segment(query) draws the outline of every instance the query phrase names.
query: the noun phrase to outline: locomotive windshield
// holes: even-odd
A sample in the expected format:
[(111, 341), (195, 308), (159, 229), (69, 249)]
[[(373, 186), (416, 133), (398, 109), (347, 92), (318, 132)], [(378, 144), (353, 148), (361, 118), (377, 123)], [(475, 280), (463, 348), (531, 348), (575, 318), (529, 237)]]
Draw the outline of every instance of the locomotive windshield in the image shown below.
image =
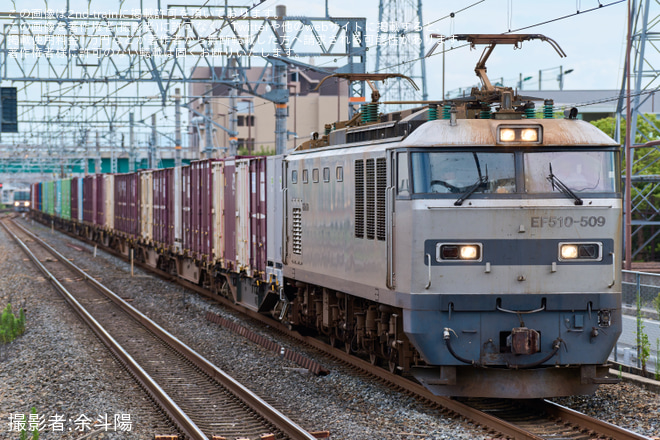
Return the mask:
[(475, 193), (507, 193), (516, 191), (514, 153), (452, 152), (413, 152), (411, 156), (413, 183), (413, 191), (417, 193), (462, 194), (471, 190)]
[[(501, 152), (447, 151), (413, 151), (409, 154), (412, 188), (412, 192), (419, 195), (428, 194), (449, 196), (454, 195), (461, 201), (473, 194), (509, 194), (513, 193), (542, 194), (550, 194), (560, 192), (558, 181), (575, 194), (584, 193), (613, 193), (618, 191), (617, 178), (616, 153), (612, 151), (536, 151), (522, 150)], [(399, 154), (399, 194), (408, 189), (406, 154)]]
[(576, 193), (597, 192), (616, 192), (616, 178), (614, 156), (613, 152), (594, 151), (565, 151), (563, 152), (543, 152), (527, 153), (523, 154), (525, 173), (525, 187), (527, 193), (544, 193), (553, 192), (553, 182), (547, 177), (552, 173), (571, 190)]

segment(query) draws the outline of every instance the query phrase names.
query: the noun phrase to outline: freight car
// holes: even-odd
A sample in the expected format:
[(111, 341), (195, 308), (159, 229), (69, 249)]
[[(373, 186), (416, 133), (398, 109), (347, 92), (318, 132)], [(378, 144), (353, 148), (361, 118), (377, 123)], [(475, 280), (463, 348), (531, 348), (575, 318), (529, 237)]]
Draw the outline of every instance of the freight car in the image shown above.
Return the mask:
[(552, 104), (545, 102), (543, 119), (537, 119), (533, 101), (508, 88), (492, 86), (485, 75), (485, 59), (497, 43), (516, 43), (538, 36), (462, 36), (473, 44), (489, 44), (476, 72), (485, 84), (468, 97), (439, 105), (432, 104), (402, 112), (379, 115), (377, 97), (350, 121), (339, 122), (286, 156), (208, 159), (183, 167), (121, 175), (94, 175), (82, 179), (82, 195), (72, 190), (71, 206), (82, 204), (82, 218), (65, 217), (59, 182), (39, 183), (33, 189), (35, 215), (127, 254), (132, 249), (139, 259), (295, 327), (313, 328), (330, 342), (391, 369), (410, 374), (435, 393), (444, 395), (525, 398), (592, 393), (600, 383), (608, 383), (605, 364), (621, 330), (621, 203), (619, 145), (590, 124), (578, 120), (573, 108), (564, 119), (554, 119)]

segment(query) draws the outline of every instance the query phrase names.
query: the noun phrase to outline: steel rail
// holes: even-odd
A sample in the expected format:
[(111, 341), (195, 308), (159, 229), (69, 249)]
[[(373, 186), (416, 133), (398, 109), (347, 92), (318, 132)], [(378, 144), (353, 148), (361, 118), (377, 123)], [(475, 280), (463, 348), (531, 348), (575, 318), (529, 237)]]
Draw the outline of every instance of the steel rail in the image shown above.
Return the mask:
[(547, 400), (532, 401), (531, 404), (543, 411), (547, 414), (561, 419), (562, 420), (590, 430), (609, 438), (620, 440), (651, 440), (650, 437), (644, 436), (604, 421), (595, 419), (572, 409)]
[[(312, 440), (316, 438), (254, 393), (186, 345), (150, 319), (132, 307), (124, 300), (75, 265), (67, 258), (21, 225), (11, 222), (46, 249), (100, 291), (133, 318), (142, 324), (208, 375), (220, 383), (262, 417), (275, 426), (293, 440)], [(130, 371), (136, 371), (138, 380), (159, 403), (163, 401), (163, 408), (187, 436), (194, 440), (208, 440), (208, 438), (179, 407), (119, 345), (69, 293), (41, 263), (27, 247), (7, 226), (3, 220), (2, 225), (19, 244), (51, 282), (62, 292), (66, 299), (98, 335), (127, 366)]]
[[(117, 342), (87, 311), (39, 260), (36, 256), (14, 232), (10, 230), (3, 219), (2, 225), (10, 235), (39, 269), (63, 296), (65, 300), (120, 361), (167, 414), (170, 418), (187, 437), (196, 440), (208, 440), (207, 436), (197, 427), (166, 393)], [(64, 256), (57, 254), (62, 262), (68, 261)]]

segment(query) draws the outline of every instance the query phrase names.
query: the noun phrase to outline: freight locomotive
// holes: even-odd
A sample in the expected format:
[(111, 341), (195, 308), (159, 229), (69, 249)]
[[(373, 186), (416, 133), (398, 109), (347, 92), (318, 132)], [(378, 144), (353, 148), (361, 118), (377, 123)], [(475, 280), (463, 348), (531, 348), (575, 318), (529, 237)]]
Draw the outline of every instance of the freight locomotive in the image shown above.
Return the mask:
[[(532, 98), (520, 96), (513, 89), (492, 86), (479, 65), (477, 71), (485, 85), (467, 97), (388, 114), (379, 114), (377, 98), (349, 121), (337, 122), (288, 155), (269, 157), (231, 157), (198, 161), (183, 167), (116, 175), (98, 175), (34, 184), (32, 192), (33, 215), (88, 238), (134, 257), (295, 327), (312, 328), (331, 343), (399, 372), (410, 375), (439, 395), (526, 398), (592, 393), (600, 383), (610, 383), (605, 363), (621, 331), (621, 262), (622, 212), (619, 145), (592, 125), (577, 119), (574, 108), (562, 119), (554, 119), (552, 103), (544, 103), (544, 118), (537, 118)], [(463, 36), (473, 44), (515, 43), (511, 36)]]

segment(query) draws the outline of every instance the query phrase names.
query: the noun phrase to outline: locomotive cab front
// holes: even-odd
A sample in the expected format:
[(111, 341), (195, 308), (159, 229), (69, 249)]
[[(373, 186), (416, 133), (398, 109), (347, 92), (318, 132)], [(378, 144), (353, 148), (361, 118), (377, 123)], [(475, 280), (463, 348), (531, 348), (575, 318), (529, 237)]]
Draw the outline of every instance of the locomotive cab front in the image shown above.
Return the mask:
[(619, 185), (619, 146), (592, 125), (578, 120), (524, 119), (514, 121), (465, 119), (454, 121), (432, 121), (420, 127), (391, 152), (396, 183), (392, 228), (393, 244), (391, 277), (397, 293), (397, 303), (403, 310), (405, 332), (428, 366), (412, 369), (417, 379), (438, 394), (510, 397), (551, 396), (592, 393), (599, 383), (606, 383), (604, 364), (621, 331), (620, 306), (621, 284), (621, 195)]

